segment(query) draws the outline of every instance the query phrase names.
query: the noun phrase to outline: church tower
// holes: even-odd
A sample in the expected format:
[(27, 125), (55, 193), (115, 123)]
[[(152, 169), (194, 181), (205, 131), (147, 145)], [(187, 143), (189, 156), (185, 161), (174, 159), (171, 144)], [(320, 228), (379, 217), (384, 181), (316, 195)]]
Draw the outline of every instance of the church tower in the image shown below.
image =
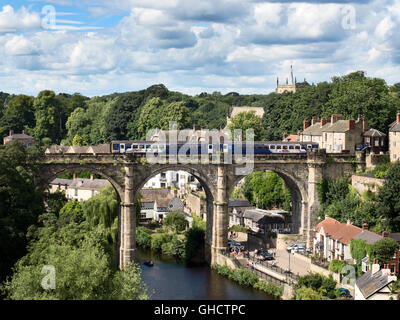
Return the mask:
[(291, 64), (291, 84), (288, 83), (288, 79), (286, 80), (286, 84), (279, 84), (279, 78), (277, 78), (277, 84), (276, 93), (281, 94), (286, 92), (290, 92), (295, 93), (297, 88), (297, 79), (294, 77), (293, 68)]

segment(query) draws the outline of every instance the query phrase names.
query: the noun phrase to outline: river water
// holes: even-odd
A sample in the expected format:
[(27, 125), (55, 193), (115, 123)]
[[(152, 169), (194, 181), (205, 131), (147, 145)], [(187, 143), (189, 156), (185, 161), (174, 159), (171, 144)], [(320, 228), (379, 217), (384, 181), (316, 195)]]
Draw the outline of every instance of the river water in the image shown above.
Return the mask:
[[(259, 300), (272, 300), (273, 298), (260, 291), (251, 288), (240, 286), (236, 283), (226, 278), (219, 275), (207, 265), (201, 266), (188, 267), (181, 261), (173, 257), (157, 254), (149, 250), (138, 248), (136, 256), (142, 270), (142, 278), (149, 290), (150, 299), (155, 300)], [(150, 259), (154, 261), (154, 267), (149, 267), (143, 264), (143, 262)]]

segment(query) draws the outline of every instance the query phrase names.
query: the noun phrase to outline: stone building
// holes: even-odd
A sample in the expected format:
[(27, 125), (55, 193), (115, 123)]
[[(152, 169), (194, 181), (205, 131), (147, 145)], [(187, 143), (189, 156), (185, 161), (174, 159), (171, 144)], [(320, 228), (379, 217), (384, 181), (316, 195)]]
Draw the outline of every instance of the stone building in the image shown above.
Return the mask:
[(396, 121), (392, 123), (389, 127), (389, 145), (390, 161), (393, 162), (397, 161), (400, 157), (400, 110), (399, 110), (396, 117)]
[(65, 179), (57, 178), (53, 180), (50, 184), (50, 192), (53, 193), (58, 190), (64, 193), (67, 199), (72, 200), (85, 201), (89, 199), (95, 195), (99, 193), (99, 190), (111, 184), (105, 179), (94, 179), (92, 174), (90, 179), (84, 178), (76, 178), (76, 175), (74, 173), (74, 179)]
[(168, 189), (142, 189), (140, 193), (141, 195), (141, 221), (150, 220), (161, 220), (170, 212), (175, 211), (179, 211), (183, 212), (184, 205), (181, 200), (179, 200), (172, 190)]
[(289, 85), (289, 81), (287, 77), (286, 79), (286, 83), (284, 84), (280, 84), (279, 82), (279, 78), (277, 78), (277, 85), (276, 92), (277, 94), (290, 93), (296, 93), (297, 90), (303, 87), (305, 86), (303, 85), (308, 85), (305, 79), (304, 78), (304, 83), (297, 83), (297, 80), (293, 73), (293, 68), (291, 65), (291, 82)]
[(363, 133), (364, 141), (363, 140), (364, 145), (368, 148), (370, 152), (376, 154), (385, 153), (387, 150), (387, 134), (383, 133), (378, 130), (372, 128), (367, 131)]
[(361, 117), (356, 120), (344, 120), (342, 114), (333, 114), (330, 119), (326, 118), (312, 117), (311, 125), (309, 125), (308, 120), (304, 118), (303, 126), (303, 130), (299, 135), (299, 142), (311, 142), (318, 143), (321, 148), (326, 149), (326, 153), (342, 153), (344, 152), (354, 154), (357, 147), (360, 147), (363, 143), (363, 133), (367, 131), (367, 123), (365, 119)]
[(397, 294), (391, 295), (390, 285), (397, 281), (397, 277), (391, 274), (389, 269), (385, 266), (381, 269), (380, 264), (374, 263), (369, 271), (365, 272), (361, 277), (356, 280), (355, 285), (355, 291), (354, 300), (388, 300), (392, 299), (397, 300)]
[(245, 210), (250, 209), (255, 209), (255, 207), (250, 204), (248, 200), (240, 199), (229, 199), (228, 205), (229, 221), (229, 227), (236, 225), (242, 226), (244, 225), (243, 216)]
[(245, 210), (243, 214), (243, 225), (248, 228), (255, 232), (258, 232), (265, 235), (268, 231), (273, 231), (277, 233), (281, 233), (288, 232), (289, 227), (286, 221), (285, 216), (289, 213), (283, 210), (266, 210), (255, 208)]
[(314, 229), (315, 232), (313, 248), (314, 252), (318, 252), (322, 257), (329, 261), (334, 260), (334, 259), (352, 262), (352, 257), (350, 251), (350, 240), (359, 234), (364, 230), (360, 228), (352, 225), (350, 221), (346, 223), (342, 223), (332, 218), (326, 216), (324, 220), (319, 223)]
[(9, 132), (9, 136), (5, 137), (3, 140), (3, 144), (5, 144), (8, 142), (13, 141), (17, 141), (26, 147), (29, 146), (36, 145), (37, 143), (32, 136), (26, 134), (24, 129), (21, 134), (15, 134), (12, 129)]

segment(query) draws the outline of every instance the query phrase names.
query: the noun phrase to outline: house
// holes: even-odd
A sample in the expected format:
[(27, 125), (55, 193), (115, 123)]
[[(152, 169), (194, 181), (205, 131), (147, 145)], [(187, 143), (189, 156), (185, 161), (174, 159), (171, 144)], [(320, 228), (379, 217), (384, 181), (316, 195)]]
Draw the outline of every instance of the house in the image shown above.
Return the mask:
[(175, 211), (183, 211), (184, 205), (181, 201), (172, 190), (168, 189), (141, 189), (141, 221), (150, 220), (162, 220), (166, 216), (168, 212)]
[(369, 147), (370, 152), (376, 154), (385, 153), (387, 150), (387, 135), (383, 133), (378, 130), (372, 128), (367, 131), (363, 133), (363, 135), (364, 139), (363, 144)]
[(364, 273), (361, 277), (356, 280), (355, 285), (355, 289), (354, 300), (385, 300), (396, 299), (398, 298), (396, 294), (392, 295), (390, 294), (391, 290), (390, 288), (391, 284), (397, 281), (397, 277), (390, 274), (390, 270), (385, 266), (381, 269), (379, 264), (373, 263), (371, 269)]
[(243, 106), (241, 107), (231, 107), (229, 111), (229, 115), (227, 117), (227, 122), (226, 127), (228, 127), (230, 125), (231, 121), (231, 119), (240, 113), (254, 111), (256, 116), (262, 118), (264, 114), (264, 108), (262, 107), (253, 107)]
[(396, 121), (392, 123), (389, 127), (389, 145), (390, 161), (393, 162), (397, 161), (400, 157), (400, 110), (399, 110), (396, 117)]
[(230, 227), (234, 225), (238, 225), (242, 226), (244, 225), (243, 216), (245, 210), (250, 209), (254, 209), (255, 207), (250, 204), (248, 200), (240, 199), (229, 199), (228, 205), (229, 223), (229, 227)]
[(198, 183), (196, 179), (189, 173), (185, 171), (165, 171), (167, 172), (162, 172), (158, 174), (151, 178), (145, 183), (144, 188), (175, 188), (179, 189), (179, 195), (183, 197), (186, 193), (187, 189), (191, 183)]
[(84, 178), (77, 178), (75, 173), (73, 179), (63, 179), (57, 178), (50, 182), (50, 193), (54, 193), (58, 190), (64, 193), (67, 199), (72, 200), (85, 201), (89, 199), (98, 193), (99, 193), (99, 190), (110, 185), (107, 179), (94, 179), (92, 174), (90, 179)]
[(10, 130), (9, 132), (9, 136), (3, 138), (3, 144), (5, 144), (8, 142), (13, 141), (17, 141), (26, 147), (28, 146), (37, 145), (37, 143), (32, 136), (26, 134), (24, 129), (21, 134), (14, 134), (13, 130)]
[(243, 214), (243, 225), (248, 228), (255, 232), (258, 232), (266, 235), (267, 231), (273, 231), (277, 233), (281, 233), (288, 229), (285, 218), (285, 216), (289, 213), (283, 210), (265, 210), (256, 208), (254, 209), (246, 209)]
[(313, 241), (313, 251), (318, 252), (321, 256), (329, 261), (336, 259), (352, 262), (352, 257), (350, 251), (350, 240), (359, 234), (364, 230), (360, 228), (352, 225), (348, 219), (347, 223), (342, 223), (332, 218), (326, 216), (324, 220), (317, 224), (317, 225), (314, 229), (315, 233)]
[(367, 123), (365, 119), (360, 116), (357, 121), (353, 120), (344, 120), (342, 114), (333, 114), (330, 119), (326, 118), (319, 119), (319, 117), (312, 117), (311, 126), (309, 126), (307, 118), (303, 120), (303, 130), (300, 134), (300, 142), (314, 142), (319, 144), (320, 148), (326, 149), (326, 153), (339, 153), (346, 152), (351, 154), (355, 153), (356, 148), (363, 144), (363, 133), (367, 131)]
[(295, 142), (299, 141), (299, 135), (287, 135), (287, 133), (284, 133), (283, 136), (283, 140), (281, 141), (286, 142)]
[[(388, 268), (392, 274), (398, 276), (400, 269), (400, 233), (390, 233), (384, 232), (380, 235), (375, 233), (368, 230), (368, 225), (363, 223), (363, 229), (361, 233), (353, 238), (357, 240), (362, 239), (368, 244), (372, 244), (383, 239), (383, 238), (388, 237), (392, 238), (399, 243), (399, 248), (397, 248), (395, 252), (392, 260), (386, 262)], [(367, 272), (370, 267), (370, 263), (368, 255), (362, 260), (362, 268), (363, 272)]]

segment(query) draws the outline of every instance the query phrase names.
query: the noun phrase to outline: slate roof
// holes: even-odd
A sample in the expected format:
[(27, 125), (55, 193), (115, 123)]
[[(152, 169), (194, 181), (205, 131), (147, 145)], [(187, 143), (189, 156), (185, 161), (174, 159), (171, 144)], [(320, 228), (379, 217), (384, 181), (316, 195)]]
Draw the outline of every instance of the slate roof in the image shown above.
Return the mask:
[(87, 153), (87, 151), (89, 148), (89, 146), (70, 146), (66, 151), (65, 153), (71, 154), (72, 153), (76, 153), (78, 154), (83, 153)]
[(52, 146), (46, 149), (45, 153), (47, 154), (52, 153), (50, 154), (57, 153), (64, 153), (68, 150), (69, 146), (53, 145)]
[(18, 134), (14, 134), (13, 132), (13, 134), (6, 137), (4, 138), (9, 139), (33, 139), (33, 137), (24, 133)]
[(326, 219), (317, 224), (317, 226), (313, 229), (317, 232), (321, 231), (320, 230), (322, 226), (324, 231), (329, 237), (338, 241), (344, 244), (349, 244), (350, 240), (362, 232), (361, 228), (345, 223), (341, 223), (333, 218), (327, 217)]
[[(264, 210), (256, 208), (254, 209), (249, 209), (245, 210), (243, 214), (243, 218), (250, 219), (255, 222), (258, 222), (259, 224), (274, 223), (280, 223), (284, 222), (284, 216), (281, 214), (274, 212), (277, 210)], [(278, 212), (286, 212), (282, 210)]]
[(400, 132), (400, 123), (394, 122), (393, 123), (389, 125), (389, 131), (392, 132)]
[(400, 233), (390, 233), (388, 236), (388, 237), (393, 239), (400, 243)]
[(251, 207), (251, 205), (248, 200), (240, 199), (229, 199), (228, 206), (229, 207)]
[(169, 203), (174, 197), (174, 195), (172, 194), (170, 189), (142, 189), (140, 193), (141, 193), (141, 202), (152, 202), (156, 201), (159, 208), (167, 208)]
[(320, 122), (317, 123), (308, 127), (303, 131), (300, 133), (303, 135), (317, 135), (321, 136), (323, 131), (323, 129), (325, 129), (330, 126), (330, 123), (325, 124), (322, 128)]
[(367, 131), (363, 133), (365, 134), (362, 134), (367, 137), (386, 137), (387, 135), (383, 133), (378, 130), (372, 128)]
[(85, 178), (69, 179), (62, 179), (56, 178), (49, 184), (58, 185), (67, 185), (68, 187), (80, 189), (84, 189), (97, 190), (105, 187), (109, 185), (110, 183), (105, 179), (89, 179)]
[(361, 277), (356, 280), (356, 284), (359, 289), (363, 295), (365, 299), (366, 299), (383, 288), (388, 284), (389, 284), (388, 277), (388, 276), (382, 273), (382, 270), (378, 271), (373, 274), (369, 271), (365, 272)]
[(376, 242), (380, 240), (382, 240), (382, 236), (375, 233), (367, 230), (363, 230), (362, 232), (354, 237), (354, 239), (360, 239), (365, 240), (367, 244), (371, 244)]
[(348, 126), (349, 120), (339, 120), (332, 124), (329, 124), (325, 129), (324, 127), (323, 132), (344, 132), (349, 131), (349, 124)]
[(110, 153), (110, 144), (99, 144), (101, 145), (90, 146), (87, 151), (88, 153), (101, 154), (106, 153)]

